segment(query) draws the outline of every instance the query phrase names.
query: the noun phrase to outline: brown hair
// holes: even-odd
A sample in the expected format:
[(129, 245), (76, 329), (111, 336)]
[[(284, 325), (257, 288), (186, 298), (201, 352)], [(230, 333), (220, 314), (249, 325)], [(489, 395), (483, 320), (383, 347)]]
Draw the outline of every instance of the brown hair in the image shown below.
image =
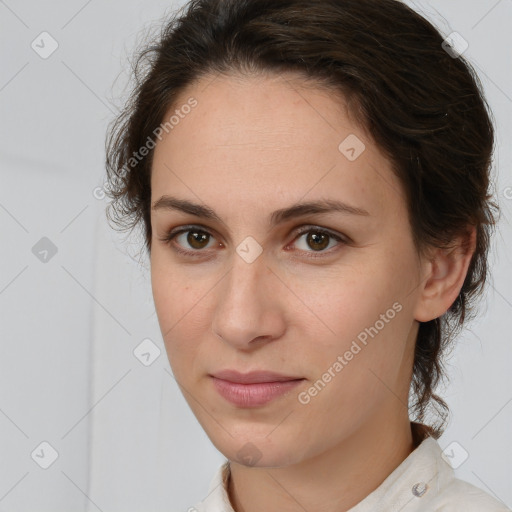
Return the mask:
[(412, 233), (419, 255), (431, 247), (449, 247), (455, 236), (467, 234), (468, 226), (476, 226), (476, 248), (460, 293), (448, 311), (440, 317), (420, 324), (415, 351), (409, 409), (421, 422), (429, 412), (436, 412), (436, 424), (430, 425), (430, 433), (438, 438), (443, 431), (449, 411), (447, 404), (433, 391), (444, 373), (441, 356), (473, 310), (473, 302), (480, 296), (487, 278), (490, 237), (496, 222), (492, 209), (498, 210), (489, 191), (491, 162), (494, 143), (492, 116), (476, 72), (463, 57), (449, 53), (441, 35), (430, 22), (398, 0), (192, 0), (165, 22), (157, 39), (137, 53), (133, 70), (135, 83), (131, 96), (109, 128), (106, 144), (107, 194), (112, 200), (106, 216), (122, 229), (131, 229), (143, 222), (146, 251), (151, 252), (150, 181), (153, 150), (141, 159), (137, 152), (144, 146), (150, 148), (169, 108), (176, 105), (177, 97), (191, 84), (208, 74), (295, 73), (298, 77), (342, 94), (350, 107), (350, 111), (390, 161), (405, 190)]

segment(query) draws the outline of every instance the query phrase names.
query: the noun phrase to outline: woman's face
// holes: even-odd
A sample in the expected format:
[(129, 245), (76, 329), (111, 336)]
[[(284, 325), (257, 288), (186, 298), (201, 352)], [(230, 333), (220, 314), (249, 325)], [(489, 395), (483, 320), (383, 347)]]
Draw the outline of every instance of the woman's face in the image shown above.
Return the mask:
[[(422, 267), (414, 249), (403, 191), (389, 164), (366, 134), (349, 118), (341, 100), (320, 89), (301, 88), (298, 80), (291, 82), (282, 78), (204, 78), (188, 89), (164, 120), (178, 110), (173, 129), (163, 133), (155, 148), (151, 184), (152, 212), (151, 276), (156, 310), (172, 371), (194, 413), (215, 446), (229, 459), (256, 466), (280, 466), (298, 463), (329, 450), (361, 431), (369, 433), (399, 415), (407, 416), (407, 399), (418, 323), (415, 318)], [(239, 373), (270, 372), (280, 375), (255, 375), (259, 384), (233, 383), (244, 378), (220, 373), (229, 369)], [(164, 196), (200, 205), (204, 212), (176, 209)], [(289, 209), (303, 203), (320, 203), (322, 207)], [(189, 229), (164, 242), (170, 230)], [(282, 378), (280, 385), (267, 383)]]

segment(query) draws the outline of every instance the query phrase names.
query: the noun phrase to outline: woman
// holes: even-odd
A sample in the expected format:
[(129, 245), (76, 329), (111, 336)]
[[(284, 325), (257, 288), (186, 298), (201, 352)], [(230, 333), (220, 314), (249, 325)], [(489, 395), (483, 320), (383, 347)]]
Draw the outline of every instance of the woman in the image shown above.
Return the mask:
[(481, 490), (456, 478), (437, 441), (446, 423), (447, 406), (433, 390), (442, 374), (442, 355), (482, 290), (487, 274), (487, 256), (496, 208), (488, 191), (494, 131), (478, 79), (453, 42), (449, 45), (429, 22), (397, 0), (194, 0), (164, 26), (158, 41), (138, 55), (137, 83), (130, 101), (109, 132), (107, 163), (112, 211), (119, 226), (143, 226), (150, 261), (155, 307), (172, 371), (189, 405), (214, 445), (228, 459), (213, 478), (209, 496), (190, 510), (252, 512), (273, 510), (337, 512), (446, 510), (503, 511), (507, 507)]

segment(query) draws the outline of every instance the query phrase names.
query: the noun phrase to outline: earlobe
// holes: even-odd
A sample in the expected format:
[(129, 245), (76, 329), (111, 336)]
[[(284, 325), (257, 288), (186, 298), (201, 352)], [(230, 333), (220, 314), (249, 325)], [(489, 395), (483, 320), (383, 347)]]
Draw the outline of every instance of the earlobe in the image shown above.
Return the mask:
[(414, 318), (420, 322), (426, 322), (442, 316), (451, 306), (458, 296), (463, 285), (476, 245), (476, 227), (471, 227), (468, 233), (456, 239), (456, 243), (448, 249), (434, 249), (425, 266), (426, 270), (422, 281), (414, 314)]

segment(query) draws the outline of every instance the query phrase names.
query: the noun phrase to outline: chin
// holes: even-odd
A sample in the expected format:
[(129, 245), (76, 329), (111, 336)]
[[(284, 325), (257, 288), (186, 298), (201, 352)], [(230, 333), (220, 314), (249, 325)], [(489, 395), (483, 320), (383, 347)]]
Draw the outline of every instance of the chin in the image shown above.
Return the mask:
[[(207, 433), (214, 446), (229, 460), (248, 467), (283, 467), (298, 463), (302, 460), (305, 455), (304, 450), (306, 448), (305, 443), (300, 443), (296, 435), (282, 431), (280, 436), (275, 433), (269, 436), (268, 433), (272, 431), (267, 428), (266, 433), (261, 435), (254, 435), (254, 428), (249, 432), (239, 432), (231, 437), (229, 434), (221, 429), (216, 429), (215, 433)], [(301, 444), (302, 450), (298, 450), (297, 443)]]

